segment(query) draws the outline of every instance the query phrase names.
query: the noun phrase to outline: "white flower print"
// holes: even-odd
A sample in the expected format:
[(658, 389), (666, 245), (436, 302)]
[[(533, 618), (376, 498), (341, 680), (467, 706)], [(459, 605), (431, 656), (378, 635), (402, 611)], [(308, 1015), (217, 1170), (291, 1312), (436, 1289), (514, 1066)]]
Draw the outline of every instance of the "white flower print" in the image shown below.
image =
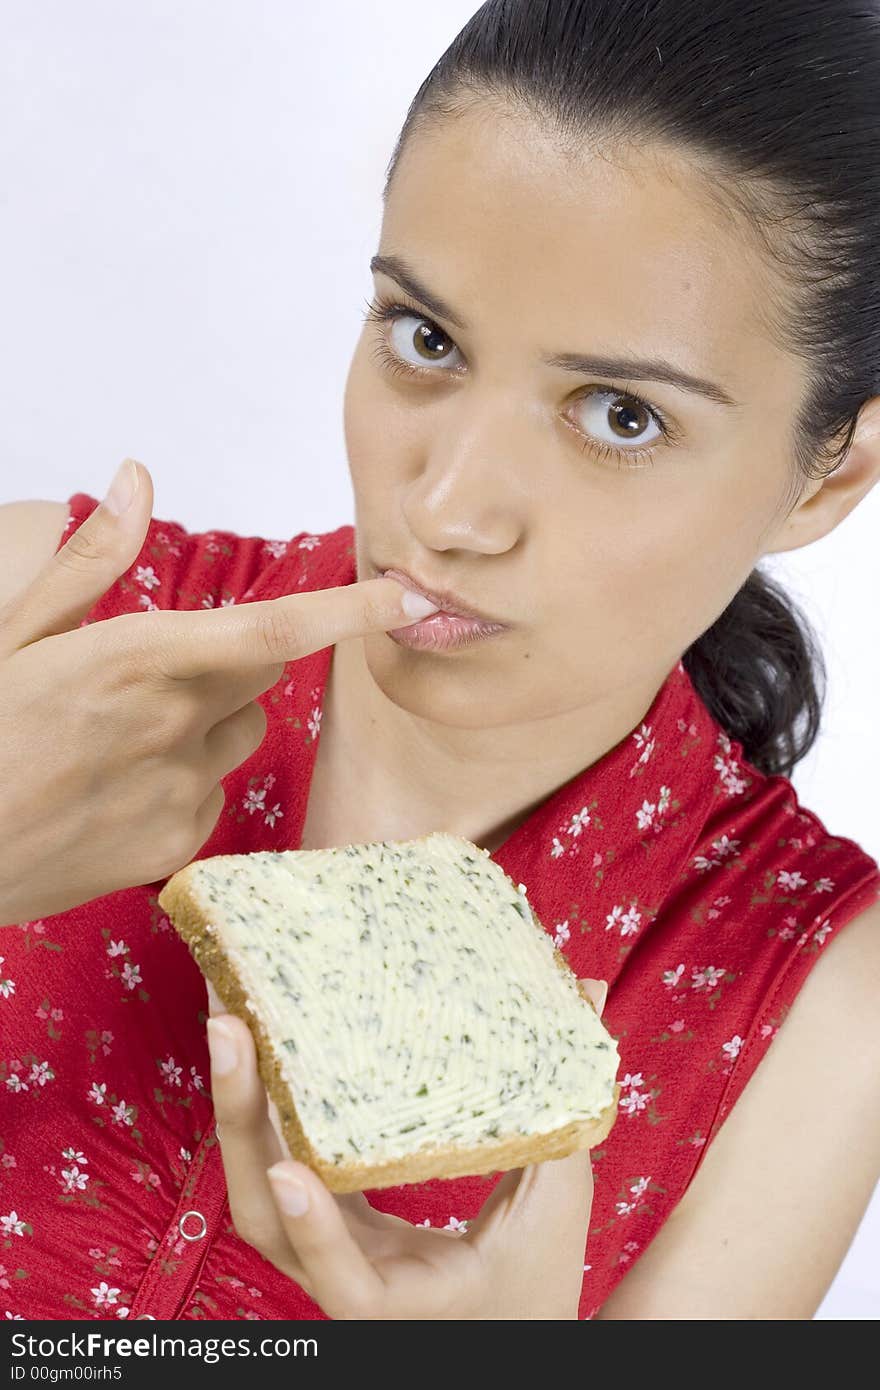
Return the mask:
[(634, 1074), (627, 1073), (621, 1083), (621, 1089), (627, 1091), (626, 1095), (622, 1095), (619, 1102), (619, 1108), (630, 1116), (638, 1113), (645, 1109), (650, 1102), (651, 1096), (649, 1091), (639, 1091), (638, 1087), (644, 1084), (643, 1074), (639, 1072)]
[(824, 942), (831, 929), (831, 924), (830, 919), (826, 919), (821, 926), (817, 928), (814, 934), (814, 940), (821, 946)]
[(720, 780), (730, 796), (741, 794), (746, 788), (746, 780), (737, 774), (740, 766), (738, 760), (732, 756), (732, 742), (726, 734), (719, 732), (716, 739), (722, 751), (714, 755), (714, 765)]
[(29, 1087), (21, 1078), (19, 1074), (14, 1072), (6, 1080), (7, 1087), (11, 1092), (16, 1094), (24, 1091), (28, 1091)]
[(451, 1216), (443, 1229), (464, 1233), (467, 1229), (467, 1220), (460, 1220), (454, 1216)]
[(133, 990), (141, 982), (140, 965), (126, 961), (122, 970), (122, 979), (126, 988)]
[(138, 566), (135, 573), (134, 578), (135, 583), (141, 584), (149, 590), (159, 587), (161, 583), (160, 579), (156, 574), (152, 566)]
[(14, 1210), (6, 1215), (0, 1216), (0, 1231), (5, 1235), (10, 1235), (23, 1236), (24, 1232), (25, 1222), (18, 1217), (17, 1211)]
[(694, 990), (713, 989), (726, 972), (724, 968), (718, 968), (711, 966), (706, 966), (701, 969), (693, 966), (691, 986)]
[(692, 866), (701, 872), (713, 867), (718, 867), (725, 859), (739, 854), (740, 840), (732, 840), (725, 834), (712, 843), (711, 848), (716, 852), (714, 858), (701, 855), (696, 856)]
[(738, 1056), (744, 1041), (741, 1036), (737, 1035), (722, 1045), (722, 1050), (726, 1055), (728, 1059), (732, 1061)]
[(106, 949), (107, 955), (113, 957), (127, 954), (128, 950), (127, 944), (123, 941), (114, 941), (111, 939)]
[(568, 920), (555, 925), (554, 945), (558, 948), (562, 948), (570, 939), (570, 930)]
[(120, 1290), (119, 1288), (112, 1288), (103, 1280), (98, 1287), (91, 1288), (90, 1291), (97, 1307), (116, 1304)]
[(253, 787), (248, 789), (241, 803), (243, 809), (252, 815), (256, 811), (264, 813), (264, 823), (271, 828), (275, 826), (275, 820), (283, 817), (284, 813), (281, 809), (280, 803), (276, 803), (271, 809), (267, 809), (265, 803), (267, 792), (276, 780), (273, 774), (268, 774), (264, 779), (264, 786), (259, 789)]
[(430, 1218), (425, 1218), (424, 1220), (415, 1224), (421, 1227), (431, 1227), (431, 1222)]
[(653, 823), (654, 814), (656, 810), (656, 805), (645, 800), (640, 808), (636, 812), (637, 825), (639, 830), (643, 830), (651, 826)]
[[(4, 978), (0, 973), (0, 995), (4, 998), (9, 998), (15, 991), (15, 982), (10, 978)], [(3, 966), (4, 957), (0, 956), (0, 966)]]
[(638, 830), (644, 830), (653, 826), (656, 831), (662, 828), (657, 824), (664, 814), (669, 806), (671, 798), (671, 789), (664, 784), (660, 789), (657, 802), (653, 804), (646, 799), (642, 802), (642, 807), (635, 811)]
[(552, 858), (557, 858), (561, 856), (565, 853), (565, 848), (557, 837), (554, 835), (551, 845), (550, 853)]
[(300, 549), (312, 550), (320, 544), (320, 536), (310, 534), (304, 537), (298, 544), (297, 548)]
[(633, 902), (626, 912), (621, 905), (616, 905), (606, 917), (606, 931), (611, 931), (618, 923), (620, 927), (620, 935), (624, 937), (635, 934), (637, 932), (642, 919)]
[(642, 750), (636, 763), (629, 773), (631, 777), (640, 764), (645, 764), (650, 760), (655, 744), (655, 740), (651, 738), (652, 728), (643, 722), (639, 730), (633, 732), (632, 737), (637, 747)]
[(587, 808), (583, 807), (573, 816), (569, 825), (567, 832), (570, 835), (575, 837), (580, 835), (583, 829), (591, 823), (591, 818)]
[(98, 1105), (104, 1104), (107, 1088), (107, 1083), (99, 1083), (93, 1082), (87, 1097), (87, 1099)]
[[(620, 1216), (628, 1216), (637, 1208), (639, 1200), (647, 1190), (652, 1178), (648, 1176), (639, 1178), (629, 1189), (633, 1195), (634, 1201), (618, 1201), (615, 1208)], [(627, 1249), (633, 1243), (627, 1243)]]
[(62, 1157), (67, 1160), (82, 1165), (87, 1165), (88, 1161), (84, 1155), (73, 1147), (69, 1147), (62, 1151)]
[(318, 706), (314, 706), (307, 721), (307, 726), (313, 739), (317, 738), (320, 729), (322, 718), (322, 709)]
[(834, 885), (834, 881), (826, 876), (816, 881), (812, 891), (816, 893), (833, 891)]
[(264, 544), (264, 549), (276, 560), (281, 558), (286, 554), (288, 541), (276, 540), (267, 540)]
[(795, 892), (799, 889), (806, 886), (807, 880), (801, 875), (799, 871), (789, 872), (784, 870), (780, 870), (777, 876), (777, 884), (780, 889), (787, 892)]
[(203, 1080), (194, 1065), (190, 1065), (190, 1072), (189, 1085), (198, 1092), (203, 1092), (204, 1088)]
[(675, 969), (665, 971), (662, 977), (662, 983), (668, 987), (673, 988), (677, 987), (685, 969), (684, 963), (680, 963)]
[(141, 594), (139, 600), (140, 606), (146, 610), (155, 612), (160, 611), (159, 607), (151, 597), (147, 594)]
[(63, 1181), (64, 1191), (68, 1193), (85, 1189), (89, 1180), (89, 1174), (81, 1171), (78, 1165), (74, 1164), (66, 1169), (62, 1169), (61, 1178)]
[(256, 811), (263, 811), (266, 794), (265, 787), (261, 789), (249, 788), (245, 796), (242, 801), (242, 808), (252, 814)]
[(34, 1062), (27, 1080), (42, 1087), (55, 1078), (55, 1074), (51, 1068), (48, 1061), (38, 1062)]
[(125, 1101), (121, 1100), (118, 1104), (111, 1106), (111, 1111), (114, 1123), (132, 1126), (134, 1121), (134, 1107), (126, 1105)]
[(164, 1079), (168, 1084), (180, 1087), (181, 1081), (182, 1067), (175, 1064), (173, 1056), (169, 1056), (165, 1061), (160, 1063), (160, 1069)]

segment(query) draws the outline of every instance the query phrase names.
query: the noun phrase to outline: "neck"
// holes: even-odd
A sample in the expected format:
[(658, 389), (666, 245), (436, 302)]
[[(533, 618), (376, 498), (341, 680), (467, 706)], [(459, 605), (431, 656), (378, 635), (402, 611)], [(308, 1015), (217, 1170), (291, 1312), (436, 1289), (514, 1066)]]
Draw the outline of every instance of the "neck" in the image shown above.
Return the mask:
[(604, 755), (638, 725), (654, 699), (663, 677), (648, 683), (643, 691), (612, 691), (590, 705), (524, 724), (471, 728), (449, 727), (411, 713), (387, 697), (373, 679), (366, 661), (362, 638), (335, 644), (328, 673), (318, 757), (323, 786), (337, 789), (336, 815), (347, 828), (348, 841), (413, 838), (443, 828), (494, 852), (550, 794)]

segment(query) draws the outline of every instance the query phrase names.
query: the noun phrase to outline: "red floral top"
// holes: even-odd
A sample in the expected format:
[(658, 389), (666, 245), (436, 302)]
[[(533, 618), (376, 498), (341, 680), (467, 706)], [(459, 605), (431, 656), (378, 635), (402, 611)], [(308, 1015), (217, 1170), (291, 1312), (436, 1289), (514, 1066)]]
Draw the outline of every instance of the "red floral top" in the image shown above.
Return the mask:
[[(578, 975), (609, 980), (605, 1021), (621, 1050), (619, 1117), (608, 1139), (592, 1152), (596, 1194), (586, 1243), (580, 1317), (590, 1319), (658, 1232), (688, 1187), (712, 1139), (759, 1063), (814, 962), (832, 935), (880, 896), (880, 867), (855, 841), (830, 834), (816, 815), (801, 806), (789, 779), (761, 774), (710, 716), (680, 662), (672, 669), (642, 722), (605, 755), (550, 796), (492, 856), (518, 882)], [(0, 929), (0, 1318), (326, 1318), (316, 1303), (236, 1235), (231, 1224), (209, 1093), (204, 979), (156, 902), (164, 880), (94, 899), (68, 912)], [(211, 608), (355, 581), (353, 527), (275, 541), (218, 531), (191, 535), (180, 523), (153, 520), (137, 560), (82, 620), (85, 624), (128, 611)], [(227, 800), (221, 819), (197, 857), (299, 847), (332, 648), (289, 663), (277, 684), (259, 697), (269, 720), (266, 737), (255, 754), (223, 780)], [(499, 1178), (494, 1175), (411, 1184), (367, 1192), (372, 1205), (417, 1223), (464, 1231)], [(71, 498), (67, 535), (93, 511), (98, 499), (80, 492)]]

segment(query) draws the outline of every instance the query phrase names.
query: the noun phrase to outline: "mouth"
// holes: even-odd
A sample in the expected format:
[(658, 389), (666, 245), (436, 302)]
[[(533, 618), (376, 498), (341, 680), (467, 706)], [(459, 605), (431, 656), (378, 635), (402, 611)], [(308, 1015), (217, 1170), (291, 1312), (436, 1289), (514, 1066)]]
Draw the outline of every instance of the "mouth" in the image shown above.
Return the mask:
[(406, 571), (396, 568), (383, 569), (377, 566), (377, 574), (381, 577), (391, 577), (406, 587), (420, 594), (439, 606), (439, 613), (433, 616), (444, 615), (466, 619), (482, 624), (499, 628), (507, 626), (498, 620), (470, 606), (449, 591), (435, 590), (428, 588)]

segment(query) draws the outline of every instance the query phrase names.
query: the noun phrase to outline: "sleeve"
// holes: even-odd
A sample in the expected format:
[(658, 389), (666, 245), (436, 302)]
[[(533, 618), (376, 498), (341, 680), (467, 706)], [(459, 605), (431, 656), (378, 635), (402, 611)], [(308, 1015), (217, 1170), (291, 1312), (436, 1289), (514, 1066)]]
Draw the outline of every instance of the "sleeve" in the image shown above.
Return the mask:
[[(241, 536), (222, 529), (193, 534), (178, 522), (151, 518), (143, 545), (133, 564), (119, 576), (92, 608), (81, 625), (132, 611), (175, 610), (223, 607), (243, 601), (266, 568), (286, 549), (286, 542), (269, 540), (256, 536)], [(82, 491), (68, 498), (69, 517), (58, 550), (97, 507), (100, 500)]]

